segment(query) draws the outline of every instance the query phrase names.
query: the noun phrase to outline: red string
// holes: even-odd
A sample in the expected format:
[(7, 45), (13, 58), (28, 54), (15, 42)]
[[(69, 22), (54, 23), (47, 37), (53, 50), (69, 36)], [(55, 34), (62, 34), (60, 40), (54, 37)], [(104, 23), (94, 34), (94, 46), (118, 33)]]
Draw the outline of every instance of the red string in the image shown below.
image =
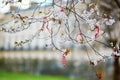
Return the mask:
[(77, 39), (80, 35), (82, 39), (81, 42), (82, 44), (84, 42), (84, 38), (81, 32), (77, 34), (75, 38), (75, 41), (78, 42), (79, 42)]
[(65, 69), (66, 66), (66, 57), (65, 53), (63, 53), (62, 58), (62, 63)]
[(46, 29), (47, 29), (50, 34), (51, 32), (51, 31), (48, 26), (49, 24), (47, 21)]
[(63, 12), (66, 10), (62, 7), (60, 11)]
[(100, 27), (96, 25), (95, 28), (96, 28), (95, 39), (99, 36), (100, 28)]
[(42, 22), (42, 30), (44, 30), (44, 22)]

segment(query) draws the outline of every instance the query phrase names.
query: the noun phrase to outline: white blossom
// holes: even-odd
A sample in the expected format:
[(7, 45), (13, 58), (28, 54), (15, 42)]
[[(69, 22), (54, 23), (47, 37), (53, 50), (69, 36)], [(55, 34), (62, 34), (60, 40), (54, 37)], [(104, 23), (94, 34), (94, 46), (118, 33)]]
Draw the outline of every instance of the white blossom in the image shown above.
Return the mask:
[(90, 18), (95, 11), (94, 9), (90, 9), (90, 11), (86, 11), (85, 9), (81, 15), (83, 18), (84, 19), (86, 20), (86, 24), (87, 22), (91, 28), (94, 27), (94, 26), (97, 22), (98, 21), (94, 18)]
[(109, 19), (104, 23), (107, 25), (111, 25), (116, 22), (115, 21), (114, 19)]
[(87, 22), (91, 28), (94, 27), (95, 23), (97, 22), (96, 19), (89, 19), (85, 22)]
[(117, 55), (115, 56), (120, 56), (120, 52), (119, 54), (116, 50), (116, 52), (113, 52), (112, 55), (114, 56)]
[(103, 62), (109, 61), (112, 60), (112, 56), (103, 56)]

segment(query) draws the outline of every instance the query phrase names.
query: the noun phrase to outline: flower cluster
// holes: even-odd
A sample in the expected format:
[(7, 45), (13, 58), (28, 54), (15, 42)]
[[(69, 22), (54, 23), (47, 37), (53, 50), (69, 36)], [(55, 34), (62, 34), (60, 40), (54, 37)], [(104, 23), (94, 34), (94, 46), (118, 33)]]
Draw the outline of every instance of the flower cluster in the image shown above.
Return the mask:
[[(31, 25), (35, 23), (39, 23), (39, 25), (37, 24), (39, 27), (37, 31), (30, 39), (26, 39), (22, 41), (18, 42), (16, 41), (13, 43), (17, 46), (21, 46), (26, 43), (31, 42), (34, 38), (39, 37), (40, 39), (44, 39), (40, 37), (44, 36), (42, 35), (47, 35), (47, 37), (44, 37), (51, 40), (51, 44), (58, 50), (62, 52), (62, 63), (65, 68), (66, 66), (66, 57), (69, 52), (70, 54), (70, 49), (68, 48), (66, 48), (64, 52), (61, 47), (57, 46), (56, 47), (55, 41), (58, 43), (63, 44), (67, 41), (75, 42), (76, 45), (83, 44), (85, 43), (90, 46), (91, 49), (101, 56), (102, 56), (102, 59), (94, 61), (90, 60), (90, 64), (95, 65), (97, 65), (99, 62), (108, 60), (109, 58), (108, 56), (104, 56), (97, 52), (97, 50), (92, 47), (90, 41), (92, 42), (97, 41), (100, 36), (102, 36), (103, 32), (104, 32), (104, 28), (106, 25), (109, 26), (113, 25), (115, 22), (114, 18), (110, 17), (105, 14), (100, 13), (96, 3), (85, 4), (88, 6), (88, 7), (79, 14), (77, 13), (75, 5), (79, 3), (79, 2), (82, 4), (81, 2), (85, 3), (87, 1), (85, 0), (79, 0), (72, 3), (68, 1), (68, 2), (63, 4), (59, 2), (58, 3), (54, 3), (53, 6), (44, 7), (43, 8), (42, 3), (37, 4), (37, 6), (35, 10), (33, 11), (31, 16), (28, 15), (26, 16), (18, 11), (19, 12), (12, 11), (11, 18), (13, 19), (9, 21), (0, 25), (1, 26), (0, 31), (6, 32), (13, 33), (19, 32), (29, 28), (29, 27), (33, 27)], [(15, 3), (20, 3), (21, 1), (22, 0), (17, 0), (15, 1), (11, 0), (7, 0), (6, 5), (8, 4), (15, 5)], [(112, 55), (119, 57), (120, 55), (117, 51), (115, 49)], [(84, 26), (81, 24), (85, 24)], [(90, 32), (91, 34), (87, 33)], [(67, 4), (71, 3), (70, 4), (70, 5)], [(69, 19), (73, 18), (72, 19), (72, 20)], [(60, 40), (55, 40), (58, 39)], [(1, 4), (0, 6), (1, 8)], [(5, 3), (4, 4), (5, 6)], [(2, 6), (3, 8), (3, 5)], [(60, 41), (61, 40), (63, 41)], [(63, 43), (60, 43), (61, 42)]]
[(105, 19), (105, 24), (107, 25), (111, 25), (116, 22), (115, 21), (115, 20), (111, 18), (109, 19)]
[(113, 55), (115, 58), (119, 58), (120, 56), (120, 49), (118, 45), (116, 45), (113, 49), (112, 57)]

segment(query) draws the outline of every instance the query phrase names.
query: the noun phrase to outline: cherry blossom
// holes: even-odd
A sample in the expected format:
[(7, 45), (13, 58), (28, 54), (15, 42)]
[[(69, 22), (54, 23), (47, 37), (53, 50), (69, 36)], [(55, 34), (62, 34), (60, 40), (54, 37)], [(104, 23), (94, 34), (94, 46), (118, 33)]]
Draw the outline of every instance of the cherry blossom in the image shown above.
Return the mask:
[(114, 19), (113, 19), (107, 19), (105, 23), (107, 24), (105, 25), (111, 25), (116, 22), (115, 21)]

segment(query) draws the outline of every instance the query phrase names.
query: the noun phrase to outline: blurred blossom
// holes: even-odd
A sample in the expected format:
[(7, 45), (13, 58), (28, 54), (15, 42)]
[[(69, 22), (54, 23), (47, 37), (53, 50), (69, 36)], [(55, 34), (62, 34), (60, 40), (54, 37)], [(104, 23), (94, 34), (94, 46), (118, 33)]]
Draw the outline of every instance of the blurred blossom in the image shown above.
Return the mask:
[(103, 61), (106, 62), (112, 60), (113, 57), (111, 56), (103, 56)]
[(105, 22), (107, 26), (108, 25), (111, 25), (116, 22), (115, 21), (114, 19), (110, 19)]
[(6, 13), (10, 11), (10, 4), (8, 2), (7, 6), (5, 3), (1, 3), (0, 1), (0, 13)]

